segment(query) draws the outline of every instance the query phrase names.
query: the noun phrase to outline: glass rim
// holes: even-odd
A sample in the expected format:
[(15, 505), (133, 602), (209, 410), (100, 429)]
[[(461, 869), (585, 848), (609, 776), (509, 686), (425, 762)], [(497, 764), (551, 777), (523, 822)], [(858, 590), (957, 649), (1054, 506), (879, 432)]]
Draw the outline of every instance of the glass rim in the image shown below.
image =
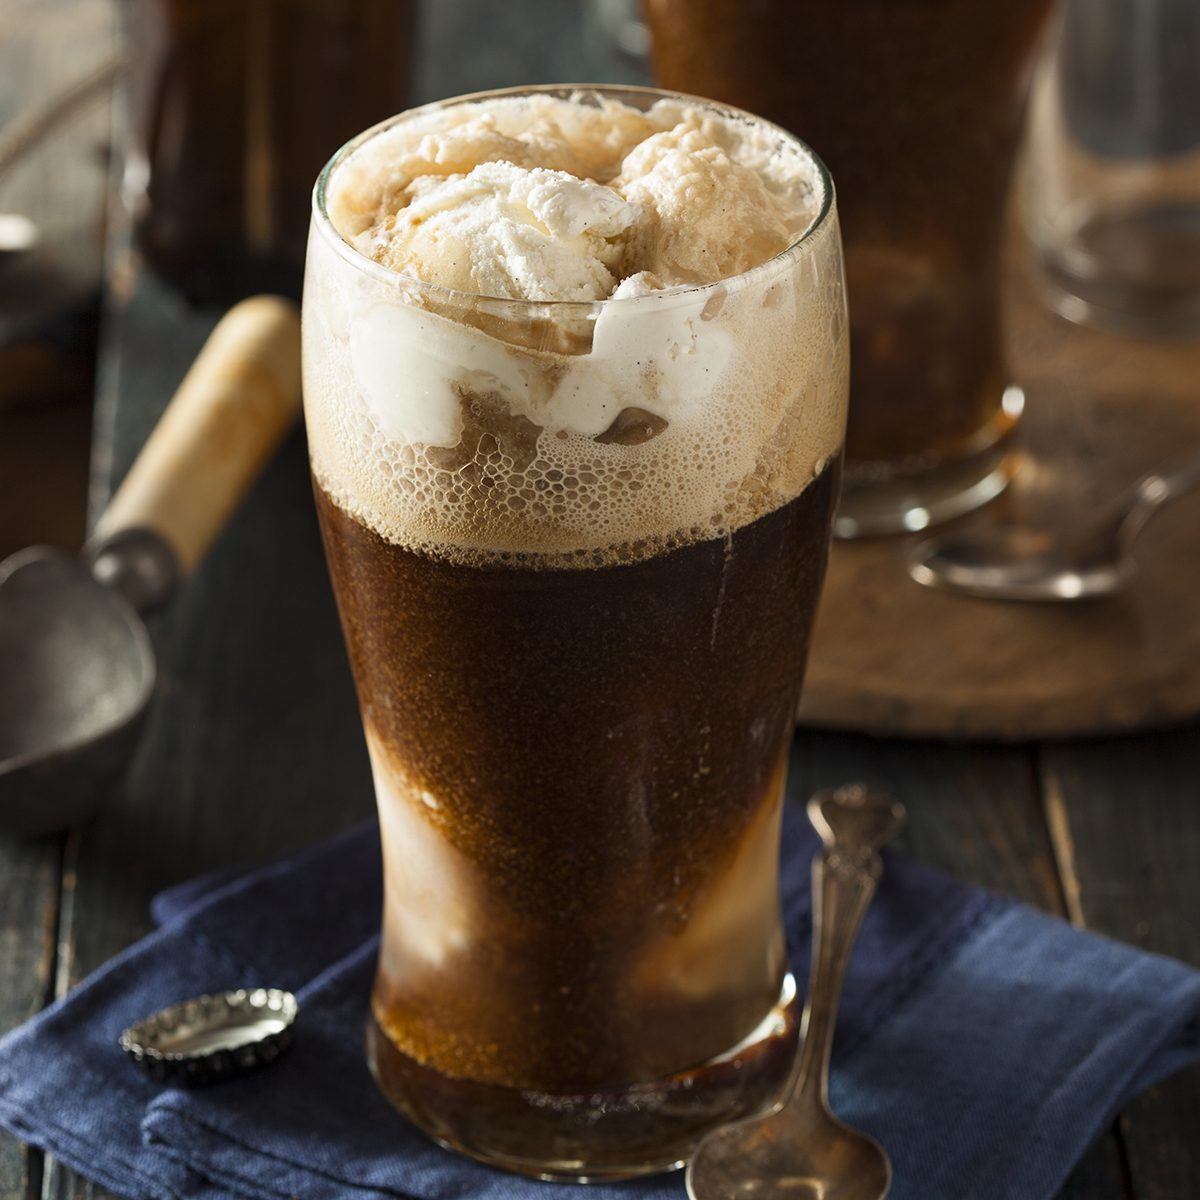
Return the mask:
[[(694, 296), (733, 283), (744, 285), (758, 277), (775, 274), (783, 261), (803, 257), (830, 225), (830, 217), (835, 208), (835, 186), (826, 164), (805, 141), (780, 125), (742, 109), (710, 99), (668, 89), (640, 85), (576, 84), (539, 84), (490, 89), (449, 97), (404, 110), (360, 132), (338, 148), (322, 168), (312, 191), (312, 226), (332, 249), (352, 267), (394, 288), (410, 289), (446, 305), (479, 307), (504, 306), (509, 309), (550, 310), (563, 317), (594, 314), (608, 306), (624, 306)], [(489, 296), (444, 286), (399, 273), (364, 255), (341, 234), (328, 214), (327, 198), (330, 181), (338, 168), (367, 143), (409, 119), (462, 104), (498, 98), (538, 95), (569, 97), (591, 94), (619, 99), (628, 96), (678, 100), (774, 131), (781, 139), (797, 147), (813, 166), (822, 191), (820, 208), (800, 235), (789, 245), (770, 258), (745, 271), (703, 284), (686, 284), (626, 297), (608, 297), (596, 300), (540, 300)]]

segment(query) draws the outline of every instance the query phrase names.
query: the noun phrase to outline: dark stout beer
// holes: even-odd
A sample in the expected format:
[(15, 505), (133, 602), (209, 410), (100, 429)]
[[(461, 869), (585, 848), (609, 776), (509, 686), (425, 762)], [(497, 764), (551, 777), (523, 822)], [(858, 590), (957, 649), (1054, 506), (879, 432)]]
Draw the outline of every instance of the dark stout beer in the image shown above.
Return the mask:
[[(776, 912), (778, 827), (784, 770), (836, 493), (837, 468), (831, 463), (798, 498), (727, 537), (695, 543), (639, 561), (574, 570), (521, 565), (466, 566), (406, 550), (362, 527), (317, 487), (318, 509), (376, 771), (382, 778), (381, 805), (410, 805), (413, 793), (434, 798), (427, 819), (452, 849), (471, 911), (458, 934), (448, 929), (436, 972), (385, 919), (384, 950), (373, 1002), (378, 1068), (399, 1103), (451, 1130), (497, 1094), (489, 1085), (518, 1092), (582, 1094), (677, 1078), (742, 1042), (777, 1006), (787, 966)], [(411, 881), (411, 845), (388, 835), (391, 813), (381, 811), (389, 889), (411, 906), (422, 901)], [(561, 1114), (523, 1101), (530, 1110), (506, 1150), (530, 1158), (561, 1130)], [(774, 1062), (749, 1099), (761, 1105), (786, 1074), (795, 1029), (781, 1020), (777, 1046), (754, 1050)], [(666, 1090), (660, 1104), (641, 1105), (642, 1135), (659, 1138), (687, 1097)], [(628, 1116), (607, 1134), (617, 1155), (632, 1134)], [(448, 917), (441, 906), (420, 916), (433, 925)], [(443, 1076), (436, 1097), (426, 1094), (430, 1073)]]

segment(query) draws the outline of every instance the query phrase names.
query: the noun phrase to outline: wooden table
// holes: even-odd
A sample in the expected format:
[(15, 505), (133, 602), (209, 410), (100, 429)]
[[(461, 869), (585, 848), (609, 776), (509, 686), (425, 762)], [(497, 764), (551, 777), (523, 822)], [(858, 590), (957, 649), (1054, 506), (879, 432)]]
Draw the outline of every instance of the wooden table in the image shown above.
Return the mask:
[[(64, 836), (37, 841), (0, 840), (0, 1032), (31, 1016), (149, 928), (149, 898), (165, 885), (215, 867), (249, 863), (303, 846), (368, 815), (372, 803), (366, 756), (313, 516), (302, 438), (297, 434), (284, 448), (197, 576), (153, 630), (163, 677), (147, 736), (125, 786), (101, 815)], [(900, 849), (915, 858), (1131, 943), (1200, 964), (1200, 726), (1127, 738), (1003, 746), (894, 741), (801, 729), (796, 736), (791, 796), (856, 778), (887, 788), (906, 804), (911, 818)], [(189, 310), (119, 249), (112, 257), (95, 414), (92, 496), (98, 506), (124, 471), (217, 315)], [(1194, 1068), (1136, 1098), (1089, 1152), (1060, 1194), (1073, 1200), (1182, 1200), (1200, 1195), (1200, 1068)], [(575, 73), (544, 59), (547, 21), (559, 45), (570, 45), (575, 7), (531, 0), (507, 4), (501, 52), (469, 60), (449, 55), (461, 22), (477, 21), (475, 46), (488, 37), (488, 5), (439, 5), (426, 30), (423, 91), (429, 95), (534, 79), (637, 78), (636, 66), (598, 56)], [(75, 1174), (0, 1132), (0, 1200), (107, 1195)], [(0, 480), (5, 505), (22, 501)]]

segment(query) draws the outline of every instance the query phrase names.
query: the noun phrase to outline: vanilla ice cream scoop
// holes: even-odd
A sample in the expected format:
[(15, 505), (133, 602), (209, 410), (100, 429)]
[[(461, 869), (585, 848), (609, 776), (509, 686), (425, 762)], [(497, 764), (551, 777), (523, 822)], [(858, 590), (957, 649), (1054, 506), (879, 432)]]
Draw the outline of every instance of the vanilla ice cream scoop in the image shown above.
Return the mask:
[(761, 173), (735, 159), (703, 131), (683, 124), (646, 138), (627, 156), (612, 186), (646, 212), (631, 245), (629, 261), (634, 271), (650, 272), (659, 279), (673, 283), (709, 283), (744, 272), (786, 249), (803, 228), (781, 198), (768, 190)]
[(351, 185), (339, 190), (335, 223), (359, 250), (391, 270), (425, 282), (484, 297), (537, 301), (589, 301), (716, 282), (742, 273), (782, 252), (805, 231), (813, 215), (812, 186), (772, 162), (769, 135), (677, 104), (662, 104), (643, 114), (613, 103), (600, 108), (545, 97), (481, 111), (470, 103), (450, 111), (435, 128), (421, 121), (406, 139), (403, 124), (350, 169)]
[(540, 301), (590, 301), (605, 298), (613, 291), (619, 277), (616, 272), (629, 232), (641, 215), (641, 209), (609, 187), (556, 170), (521, 167), (509, 162), (487, 162), (474, 167), (466, 175), (418, 178), (410, 189), (415, 198), (387, 223), (364, 236), (372, 256), (383, 265), (426, 282), (483, 296)]

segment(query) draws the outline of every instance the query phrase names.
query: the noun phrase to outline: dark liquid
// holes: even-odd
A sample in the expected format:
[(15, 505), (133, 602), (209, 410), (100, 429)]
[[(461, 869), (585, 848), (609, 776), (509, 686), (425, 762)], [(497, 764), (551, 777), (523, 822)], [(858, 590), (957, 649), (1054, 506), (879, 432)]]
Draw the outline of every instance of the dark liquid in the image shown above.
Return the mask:
[(826, 161), (834, 178), (845, 244), (851, 327), (852, 393), (846, 444), (847, 468), (883, 471), (924, 470), (980, 451), (1006, 434), (1012, 422), (999, 407), (1006, 379), (998, 333), (999, 254), (1008, 180), (1020, 129), (1030, 59), (1050, 0), (755, 0), (646, 0), (659, 83), (745, 107), (802, 135)]
[[(777, 894), (778, 824), (786, 757), (837, 492), (837, 469), (831, 465), (794, 501), (732, 534), (629, 563), (590, 569), (458, 565), (408, 551), (366, 530), (317, 489), (318, 509), (379, 783), (388, 889), (409, 911), (388, 910), (374, 1005), (376, 1071), (391, 1099), (434, 1134), (481, 1156), (544, 1162), (549, 1145), (561, 1161), (580, 1159), (594, 1171), (619, 1170), (636, 1125), (639, 1144), (658, 1144), (664, 1166), (684, 1153), (699, 1128), (763, 1106), (786, 1077), (795, 1030), (789, 1013), (735, 1065), (703, 1067), (750, 1035), (777, 1006), (786, 970)], [(622, 1094), (636, 1084), (648, 1090), (638, 1109), (589, 1122), (530, 1102), (528, 1095)], [(463, 881), (459, 892), (431, 897), (412, 882), (429, 860), (413, 858), (432, 836)], [(389, 837), (389, 809), (402, 808), (406, 837)], [(688, 1073), (717, 1071), (707, 1089)], [(727, 1076), (722, 1102), (714, 1103), (721, 1071)]]
[(578, 1182), (607, 1178), (623, 1178), (670, 1169), (684, 1162), (704, 1133), (730, 1121), (759, 1114), (775, 1104), (790, 1075), (797, 1047), (799, 1016), (791, 985), (787, 987), (763, 1024), (760, 1037), (720, 1059), (645, 1085), (571, 1092), (522, 1091), (448, 1077), (424, 1067), (397, 1049), (374, 1015), (368, 1020), (367, 1051), (372, 1071), (381, 1089), (407, 1117), (444, 1145), (496, 1165), (530, 1175)]
[(138, 245), (153, 265), (195, 301), (231, 301), (254, 291), (272, 290), (299, 295), (313, 183), (331, 152), (357, 132), (403, 109), (408, 101), (414, 5), (411, 0), (136, 0), (133, 12), (133, 87), (135, 144), (127, 177)]

